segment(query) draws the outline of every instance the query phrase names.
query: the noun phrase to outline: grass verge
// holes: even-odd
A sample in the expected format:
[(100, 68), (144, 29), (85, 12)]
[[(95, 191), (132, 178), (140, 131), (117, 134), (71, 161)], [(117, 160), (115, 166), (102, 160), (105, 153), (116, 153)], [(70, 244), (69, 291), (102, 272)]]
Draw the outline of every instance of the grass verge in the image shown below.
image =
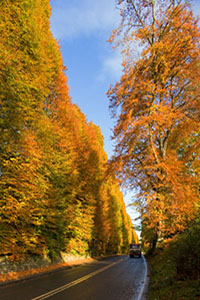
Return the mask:
[(169, 243), (162, 249), (157, 249), (154, 255), (148, 256), (146, 257), (149, 265), (150, 271), (150, 280), (147, 300), (200, 300), (200, 277), (193, 279), (188, 278), (189, 276), (185, 278), (181, 278), (177, 275), (176, 260), (176, 253), (174, 252), (176, 248), (173, 243)]

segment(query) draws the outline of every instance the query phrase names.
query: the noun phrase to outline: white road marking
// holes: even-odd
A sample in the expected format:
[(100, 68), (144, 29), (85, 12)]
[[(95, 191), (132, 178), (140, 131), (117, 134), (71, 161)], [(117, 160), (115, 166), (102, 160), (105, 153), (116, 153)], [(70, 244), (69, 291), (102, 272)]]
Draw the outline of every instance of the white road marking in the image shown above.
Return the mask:
[(145, 259), (143, 255), (142, 256), (144, 263), (145, 269), (145, 273), (143, 282), (144, 282), (141, 289), (139, 294), (137, 298), (137, 300), (142, 300), (142, 297), (145, 295), (143, 295), (145, 287), (146, 287), (147, 272), (147, 264)]
[(41, 295), (35, 298), (30, 299), (32, 300), (40, 300), (47, 299), (47, 298), (52, 296), (65, 290), (84, 281), (108, 269), (117, 264), (123, 260), (125, 259), (123, 258), (119, 260), (100, 269), (82, 277), (78, 279), (60, 287), (51, 291)]

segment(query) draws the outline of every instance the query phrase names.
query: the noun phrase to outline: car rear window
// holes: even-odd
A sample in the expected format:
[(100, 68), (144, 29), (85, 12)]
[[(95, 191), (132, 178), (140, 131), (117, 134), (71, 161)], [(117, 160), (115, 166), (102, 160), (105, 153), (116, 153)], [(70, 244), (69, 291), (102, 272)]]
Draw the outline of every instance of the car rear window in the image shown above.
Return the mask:
[(133, 245), (135, 244), (129, 246), (131, 247), (129, 248), (134, 249), (140, 249), (140, 245), (137, 244)]

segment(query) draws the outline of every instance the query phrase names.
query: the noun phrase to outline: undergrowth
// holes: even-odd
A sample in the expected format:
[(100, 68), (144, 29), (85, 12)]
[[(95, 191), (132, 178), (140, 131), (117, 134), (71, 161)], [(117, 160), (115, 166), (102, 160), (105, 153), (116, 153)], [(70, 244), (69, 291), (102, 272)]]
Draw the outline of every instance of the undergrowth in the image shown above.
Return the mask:
[(150, 255), (147, 255), (150, 271), (150, 281), (148, 295), (148, 300), (200, 300), (200, 238), (199, 240), (200, 232), (199, 219), (198, 221), (194, 224), (183, 233), (178, 235), (171, 240), (164, 243), (160, 248), (155, 250), (154, 254)]

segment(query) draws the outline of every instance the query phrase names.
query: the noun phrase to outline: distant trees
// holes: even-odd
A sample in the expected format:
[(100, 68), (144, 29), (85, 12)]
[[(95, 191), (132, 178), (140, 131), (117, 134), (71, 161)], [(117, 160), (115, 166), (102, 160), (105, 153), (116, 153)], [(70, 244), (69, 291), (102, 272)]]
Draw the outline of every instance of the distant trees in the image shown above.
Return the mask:
[(114, 176), (108, 176), (106, 172), (107, 166), (107, 156), (103, 148), (103, 138), (99, 127), (92, 123), (88, 123), (85, 117), (78, 107), (72, 103), (69, 95), (67, 81), (59, 48), (49, 29), (50, 6), (48, 0), (21, 0), (13, 1), (7, 0), (0, 3), (0, 67), (0, 255), (6, 255), (11, 260), (16, 261), (24, 258), (28, 255), (46, 255), (52, 259), (58, 256), (61, 251), (83, 254), (102, 254), (123, 252), (136, 237), (130, 218), (127, 214), (117, 180)]
[(119, 177), (126, 182), (129, 187), (140, 189), (138, 203), (140, 207), (144, 225), (143, 238), (148, 237), (149, 232), (154, 239), (157, 235), (168, 236), (184, 229), (189, 220), (194, 217), (199, 199), (199, 145), (199, 127), (200, 123), (199, 114), (200, 110), (199, 103), (199, 79), (200, 71), (199, 56), (200, 52), (198, 20), (194, 17), (192, 11), (185, 1), (152, 1), (123, 0), (118, 2), (121, 11), (122, 21), (121, 26), (112, 32), (111, 41), (115, 40), (123, 46), (123, 52), (126, 56), (123, 74), (120, 81), (109, 90), (110, 106), (117, 123), (114, 129), (114, 138), (116, 142), (115, 155), (112, 162), (117, 166), (116, 171)]

